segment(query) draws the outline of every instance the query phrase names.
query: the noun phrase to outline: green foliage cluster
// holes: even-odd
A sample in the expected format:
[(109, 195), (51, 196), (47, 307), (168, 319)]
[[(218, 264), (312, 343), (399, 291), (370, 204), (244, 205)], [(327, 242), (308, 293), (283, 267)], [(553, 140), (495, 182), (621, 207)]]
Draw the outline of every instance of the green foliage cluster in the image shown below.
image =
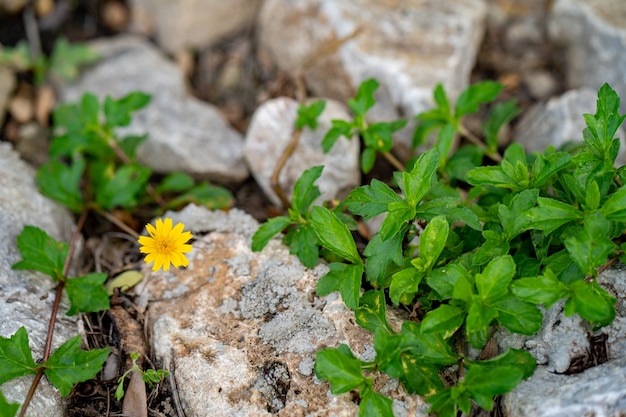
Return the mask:
[[(413, 146), (423, 145), (431, 133), (437, 133), (433, 147), (410, 162), (408, 169), (396, 172), (390, 184), (377, 180), (352, 190), (340, 205), (332, 209), (311, 205), (320, 194), (314, 183), (324, 167), (315, 167), (305, 171), (295, 185), (289, 216), (274, 217), (261, 226), (252, 239), (253, 250), (261, 250), (275, 234), (287, 229), (284, 240), (307, 267), (314, 265), (320, 252), (329, 262), (329, 272), (318, 281), (317, 294), (321, 296), (337, 290), (359, 325), (374, 332), (375, 359), (371, 362), (360, 361), (345, 345), (318, 351), (315, 366), (316, 376), (328, 380), (334, 395), (359, 389), (359, 416), (392, 416), (391, 400), (373, 390), (371, 373), (378, 371), (400, 380), (408, 392), (426, 397), (432, 412), (444, 417), (456, 416), (459, 410), (468, 414), (474, 404), (491, 411), (494, 397), (509, 391), (534, 372), (535, 361), (528, 352), (512, 349), (486, 361), (469, 359), (465, 346), (482, 350), (497, 327), (528, 336), (540, 330), (543, 317), (538, 305), (549, 306), (565, 298), (565, 315), (578, 314), (596, 328), (610, 324), (615, 316), (615, 299), (595, 281), (601, 270), (624, 255), (625, 245), (621, 240), (626, 224), (626, 167), (614, 168), (620, 142), (614, 135), (626, 116), (619, 115), (619, 98), (607, 84), (599, 90), (596, 115), (585, 115), (584, 145), (573, 154), (549, 148), (543, 153), (526, 154), (520, 145), (512, 143), (500, 157), (496, 143), (500, 128), (520, 112), (511, 100), (493, 105), (483, 127), (484, 141), (472, 136), (463, 125), (463, 117), (494, 101), (503, 86), (483, 81), (464, 90), (453, 109), (441, 85), (434, 91), (435, 108), (419, 115)], [(355, 118), (350, 121), (334, 121), (322, 144), (327, 151), (340, 136), (361, 135), (365, 146), (362, 156), (363, 172), (370, 171), (376, 154), (391, 150), (391, 133), (404, 126), (404, 121), (367, 125), (364, 115), (375, 103), (376, 80), (363, 82), (355, 99), (348, 101)], [(380, 229), (360, 253), (351, 232), (356, 218), (367, 220), (385, 213)], [(389, 304), (405, 306), (416, 313), (416, 319), (405, 321), (397, 331), (386, 322)], [(442, 370), (452, 367), (457, 370), (458, 381), (452, 385), (442, 379)], [(452, 151), (459, 134), (471, 142)]]
[(141, 376), (143, 381), (151, 387), (155, 384), (161, 382), (164, 378), (169, 376), (169, 372), (165, 370), (161, 369), (156, 370), (152, 369), (142, 370), (136, 363), (140, 356), (137, 352), (131, 352), (130, 356), (132, 363), (132, 367), (123, 373), (118, 380), (118, 386), (115, 392), (115, 396), (118, 401), (124, 397), (124, 379), (132, 372), (138, 372)]
[(43, 84), (50, 75), (59, 77), (66, 80), (70, 80), (75, 79), (78, 75), (80, 66), (95, 62), (100, 58), (96, 52), (84, 45), (78, 44), (70, 45), (66, 38), (61, 37), (56, 40), (50, 57), (40, 56), (35, 58), (29, 48), (28, 42), (24, 41), (19, 42), (15, 47), (11, 48), (6, 47), (0, 50), (0, 65), (6, 65), (11, 67), (20, 72), (32, 71), (34, 80), (36, 84)]

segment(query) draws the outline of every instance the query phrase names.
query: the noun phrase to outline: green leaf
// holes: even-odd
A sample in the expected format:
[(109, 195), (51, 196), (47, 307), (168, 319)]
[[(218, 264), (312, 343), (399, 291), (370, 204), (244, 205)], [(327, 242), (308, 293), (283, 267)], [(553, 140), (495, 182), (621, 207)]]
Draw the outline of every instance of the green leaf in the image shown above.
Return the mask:
[(437, 215), (444, 215), (450, 224), (457, 222), (463, 222), (468, 226), (475, 230), (481, 231), (483, 230), (477, 215), (468, 208), (460, 205), (462, 201), (458, 198), (454, 197), (441, 197), (418, 205), (416, 210), (415, 217), (429, 221)]
[(74, 212), (79, 213), (85, 208), (85, 204), (80, 187), (80, 184), (85, 166), (85, 162), (82, 158), (78, 158), (73, 161), (70, 167), (56, 160), (52, 160), (42, 165), (37, 172), (36, 179), (40, 192), (44, 195), (64, 205)]
[(457, 417), (458, 411), (456, 398), (452, 398), (452, 392), (458, 391), (457, 387), (452, 386), (452, 387), (439, 391), (435, 394), (427, 398), (427, 400), (431, 405), (431, 407), (428, 413), (435, 414), (439, 417)]
[(315, 232), (310, 224), (302, 224), (289, 232), (289, 241), (290, 253), (297, 255), (302, 264), (308, 268), (313, 268), (317, 263), (319, 256), (319, 252), (318, 241)]
[(308, 105), (303, 104), (298, 107), (296, 120), (295, 125), (297, 129), (303, 129), (304, 127), (308, 127), (312, 130), (316, 129), (318, 125), (318, 119), (321, 114), (324, 110), (326, 103), (324, 100), (315, 101)]
[(359, 417), (394, 417), (392, 406), (393, 401), (389, 398), (377, 393), (368, 384), (361, 389), (361, 401), (359, 405)]
[(399, 266), (402, 264), (402, 246), (407, 227), (386, 240), (382, 240), (380, 233), (375, 234), (368, 244), (362, 254), (366, 257), (366, 264), (365, 268), (367, 281), (378, 286), (382, 286), (389, 266), (392, 262)]
[(355, 264), (362, 264), (361, 258), (357, 250), (355, 242), (346, 225), (331, 211), (323, 207), (316, 206), (312, 208), (311, 221), (318, 238), (322, 245), (335, 254)]
[(574, 207), (570, 205), (551, 198), (537, 197), (538, 206), (527, 211), (524, 215), (528, 220), (528, 228), (541, 230), (548, 235), (558, 228), (566, 224), (583, 217), (583, 213)]
[(64, 279), (63, 271), (64, 265), (68, 252), (68, 244), (64, 242), (59, 242), (52, 238), (43, 230), (33, 226), (25, 226), (21, 233), (17, 238), (17, 245), (23, 260), (13, 265), (13, 269), (28, 270), (34, 270), (42, 272), (50, 276), (56, 281)]
[(106, 97), (104, 105), (104, 112), (106, 121), (104, 125), (108, 128), (128, 126), (132, 120), (131, 114), (134, 112), (143, 108), (150, 102), (151, 96), (142, 92), (132, 92), (121, 98), (116, 100), (110, 97)]
[(467, 313), (464, 309), (452, 305), (442, 304), (437, 308), (428, 312), (422, 322), (421, 330), (425, 333), (443, 333), (443, 337), (447, 339), (452, 336), (463, 323)]
[(413, 267), (408, 267), (410, 268), (403, 269), (393, 274), (389, 290), (389, 297), (395, 305), (399, 304), (401, 300), (404, 296), (411, 296), (417, 292), (419, 284), (423, 278), (425, 274)]
[(357, 309), (359, 305), (359, 300), (363, 268), (363, 264), (348, 264), (333, 262), (329, 266), (330, 271), (319, 280), (317, 284), (316, 291), (318, 296), (323, 296), (335, 291), (339, 291), (346, 306), (353, 310)]
[(431, 182), (437, 168), (439, 156), (435, 148), (423, 154), (418, 158), (413, 167), (409, 172), (403, 172), (401, 188), (409, 205), (415, 207), (429, 190), (431, 186)]
[(503, 88), (503, 85), (492, 81), (483, 81), (470, 86), (462, 92), (457, 101), (455, 109), (455, 117), (458, 121), (463, 115), (470, 113), (474, 113), (478, 111), (478, 106), (481, 104), (490, 102), (494, 100)]
[(77, 336), (68, 340), (57, 349), (44, 364), (45, 370), (44, 372), (50, 381), (61, 393), (65, 398), (69, 395), (74, 385), (78, 383), (91, 379), (102, 369), (103, 364), (110, 352), (109, 348), (86, 351), (80, 349), (81, 343), (81, 337)]
[(489, 368), (493, 369), (504, 366), (513, 367), (519, 369), (522, 373), (524, 379), (532, 376), (537, 364), (535, 359), (528, 351), (508, 348), (505, 352), (493, 358), (486, 360), (480, 360), (474, 361), (466, 360), (466, 363), (469, 363), (472, 368), (476, 368), (478, 373), (479, 368), (485, 369)]
[(615, 192), (611, 194), (607, 200), (603, 203), (601, 210), (602, 214), (610, 221), (621, 222), (626, 222), (626, 186), (623, 186)]
[(400, 200), (402, 201), (388, 204), (388, 214), (384, 219), (378, 232), (383, 240), (387, 240), (398, 234), (403, 230), (406, 230), (406, 225), (415, 218), (416, 210), (405, 200)]
[(119, 274), (105, 284), (105, 289), (108, 296), (113, 296), (116, 288), (119, 288), (122, 292), (126, 292), (132, 288), (142, 280), (144, 276), (144, 274), (138, 271), (132, 270), (128, 270)]
[(514, 281), (510, 287), (512, 292), (517, 298), (530, 303), (539, 304), (543, 304), (548, 308), (557, 301), (569, 295), (569, 289), (564, 283), (560, 281), (550, 268), (545, 268), (541, 276), (529, 278), (522, 278)]
[(579, 280), (570, 285), (571, 297), (566, 303), (564, 307), (564, 312), (566, 316), (570, 316), (575, 313), (591, 323), (595, 326), (601, 327), (611, 324), (616, 315), (615, 308), (616, 299), (610, 295), (594, 281), (589, 283), (583, 280)]
[(494, 105), (490, 112), (487, 120), (482, 124), (482, 129), (488, 149), (493, 151), (497, 150), (498, 142), (498, 135), (500, 130), (505, 124), (509, 122), (521, 112), (521, 109), (517, 107), (515, 99), (510, 99)]
[(50, 58), (50, 71), (53, 72), (66, 80), (73, 80), (79, 75), (79, 66), (97, 61), (100, 57), (96, 52), (85, 45), (79, 44), (70, 45), (66, 39), (62, 37), (55, 42), (52, 54)]
[(498, 322), (505, 327), (511, 332), (527, 335), (532, 335), (538, 331), (542, 325), (543, 315), (539, 309), (534, 305), (530, 304), (518, 299), (510, 295), (497, 301), (494, 306), (498, 312)]
[(438, 83), (435, 88), (433, 95), (434, 99), (439, 111), (443, 114), (448, 115), (450, 114), (450, 109), (449, 102), (446, 95), (445, 90), (442, 84)]
[(420, 121), (413, 135), (411, 148), (414, 149), (425, 142), (429, 134), (434, 130), (442, 127), (447, 123), (447, 119), (446, 115), (442, 115), (439, 110), (433, 110), (433, 111), (422, 113), (415, 117), (416, 120)]
[(331, 127), (324, 136), (322, 140), (322, 146), (324, 153), (328, 153), (330, 150), (341, 136), (351, 139), (352, 134), (353, 124), (349, 122), (341, 120), (331, 120)]
[(71, 316), (83, 312), (96, 312), (110, 309), (109, 298), (106, 290), (103, 285), (107, 278), (107, 275), (103, 273), (92, 273), (85, 276), (66, 280), (66, 289), (70, 303), (70, 307), (66, 315)]
[(444, 389), (444, 386), (436, 367), (432, 365), (426, 365), (414, 357), (403, 354), (400, 358), (402, 373), (399, 378), (409, 393), (413, 393), (426, 397), (434, 394)]
[(402, 325), (402, 334), (406, 339), (406, 346), (411, 346), (411, 354), (420, 360), (421, 364), (427, 364), (450, 365), (457, 362), (458, 356), (452, 350), (450, 346), (441, 333), (424, 333), (421, 329), (420, 325), (411, 321), (405, 321)]
[(507, 206), (500, 204), (498, 207), (498, 214), (501, 221), (503, 230), (508, 240), (512, 239), (527, 229), (528, 219), (522, 215), (534, 206), (537, 200), (539, 193), (539, 189), (532, 189), (530, 190), (525, 190), (515, 195), (515, 196)]
[(274, 236), (279, 233), (292, 223), (291, 218), (284, 216), (278, 216), (268, 220), (259, 227), (252, 237), (252, 241), (251, 248), (253, 252), (261, 251)]
[(456, 180), (465, 181), (468, 172), (481, 165), (484, 153), (482, 149), (474, 145), (465, 145), (456, 150), (451, 156), (447, 162), (446, 171), (450, 180)]
[(373, 332), (380, 327), (391, 333), (391, 330), (387, 323), (386, 316), (386, 305), (384, 293), (379, 290), (370, 290), (363, 294), (360, 299), (360, 304), (358, 308), (355, 312), (355, 320), (360, 326)]
[(355, 99), (349, 99), (347, 103), (351, 110), (358, 116), (364, 116), (365, 114), (376, 102), (374, 98), (374, 94), (380, 84), (374, 79), (369, 79), (362, 82), (359, 87)]
[(99, 178), (94, 178), (95, 186), (96, 204), (104, 210), (108, 210), (117, 207), (122, 207), (129, 208), (135, 206), (140, 193), (145, 192), (146, 184), (151, 174), (151, 170), (149, 168), (137, 165), (124, 165), (112, 173), (108, 169), (98, 171)]
[(0, 390), (0, 417), (15, 417), (20, 407), (20, 403), (9, 403), (6, 399)]
[(600, 89), (598, 93), (597, 106), (597, 110), (595, 115), (584, 114), (587, 127), (584, 132), (585, 143), (589, 148), (599, 159), (608, 161), (613, 164), (616, 154), (614, 150), (615, 146), (614, 137), (619, 127), (626, 117), (625, 115), (620, 116), (619, 111), (620, 100), (617, 94), (606, 82)]
[(490, 411), (493, 407), (493, 397), (509, 392), (515, 388), (523, 378), (524, 374), (520, 369), (510, 366), (500, 366), (492, 368), (486, 367), (470, 367), (465, 376), (464, 383), (471, 396), (480, 407)]
[(571, 155), (564, 152), (557, 152), (547, 156), (543, 154), (538, 154), (533, 164), (532, 171), (532, 178), (531, 185), (536, 188), (540, 188), (547, 184), (551, 177), (557, 173), (568, 167), (571, 161)]
[(369, 173), (373, 167), (376, 159), (376, 150), (372, 148), (366, 148), (361, 155), (361, 164), (362, 172), (365, 174)]
[(25, 375), (36, 373), (39, 366), (33, 359), (31, 350), (29, 346), (29, 341), (27, 332), (24, 327), (20, 327), (12, 337), (8, 338), (0, 336), (0, 362), (2, 365), (0, 368), (0, 386), (6, 382)]
[[(424, 260), (421, 264), (421, 272), (429, 272), (435, 264), (445, 246), (449, 231), (449, 225), (445, 217), (446, 216), (437, 216), (430, 221), (420, 236), (419, 249), (419, 259)], [(416, 267), (415, 260), (411, 263)]]
[(348, 195), (345, 201), (346, 205), (351, 212), (357, 215), (363, 216), (367, 221), (375, 216), (386, 212), (390, 203), (397, 202), (402, 199), (399, 195), (383, 182), (373, 179), (370, 185), (358, 187), (352, 190)]
[(174, 192), (181, 192), (189, 189), (193, 187), (195, 183), (192, 177), (185, 173), (181, 172), (175, 172), (168, 175), (155, 187), (155, 191), (159, 193)]
[(596, 267), (605, 263), (610, 253), (619, 247), (609, 239), (607, 237), (610, 225), (609, 223), (599, 211), (595, 213), (585, 216), (583, 229), (575, 235), (568, 238), (563, 242), (572, 259), (584, 274), (588, 276), (596, 276)]
[(204, 182), (202, 182), (188, 190), (179, 196), (171, 200), (167, 203), (168, 208), (176, 208), (191, 203), (206, 207), (211, 210), (218, 210), (230, 208), (233, 204), (234, 198), (231, 192), (226, 188)]
[(314, 367), (315, 373), (318, 378), (327, 380), (330, 384), (332, 393), (336, 395), (348, 392), (365, 384), (367, 379), (361, 374), (361, 362), (355, 358), (347, 345), (342, 344), (339, 348), (326, 348), (321, 350), (316, 353), (316, 358)]
[(476, 300), (469, 305), (466, 321), (466, 332), (469, 340), (473, 347), (479, 349), (483, 347), (487, 337), (489, 327), (492, 321), (498, 317), (498, 311), (492, 306), (483, 304), (480, 300)]
[(441, 300), (451, 299), (453, 296), (453, 290), (456, 283), (461, 277), (465, 277), (467, 281), (468, 273), (461, 265), (450, 263), (442, 267), (434, 270), (429, 273), (426, 278), (426, 282), (431, 288), (437, 292)]
[(482, 300), (486, 302), (491, 302), (507, 294), (508, 290), (508, 286), (515, 274), (515, 263), (512, 256), (506, 255), (494, 259), (487, 264), (483, 271), (475, 276), (475, 283), (479, 294)]
[(518, 190), (518, 185), (516, 181), (505, 173), (500, 166), (487, 166), (483, 167), (477, 167), (468, 172), (466, 176), (466, 182), (474, 186), (485, 185), (489, 185), (500, 188), (508, 188), (514, 190)]
[(118, 144), (123, 153), (129, 157), (133, 161), (137, 160), (136, 159), (137, 150), (141, 144), (143, 144), (148, 138), (148, 134), (142, 135), (129, 135), (124, 137)]
[(455, 126), (451, 123), (446, 123), (441, 129), (439, 133), (435, 147), (439, 155), (439, 161), (438, 159), (439, 167), (443, 169), (446, 167), (448, 157), (452, 148), (456, 132)]
[(295, 183), (293, 192), (292, 201), (293, 209), (304, 215), (308, 210), (311, 205), (321, 194), (319, 188), (313, 184), (322, 175), (323, 166), (315, 166), (304, 171)]
[(508, 240), (500, 233), (490, 230), (486, 230), (482, 232), (486, 240), (478, 249), (475, 253), (473, 259), (473, 264), (477, 266), (483, 264), (496, 257), (508, 254), (510, 247)]

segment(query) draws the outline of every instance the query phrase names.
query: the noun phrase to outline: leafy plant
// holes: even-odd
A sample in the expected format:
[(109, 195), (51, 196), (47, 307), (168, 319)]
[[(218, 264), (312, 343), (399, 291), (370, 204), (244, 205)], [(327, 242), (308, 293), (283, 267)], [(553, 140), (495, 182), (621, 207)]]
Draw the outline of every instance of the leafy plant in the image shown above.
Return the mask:
[(50, 57), (41, 56), (37, 58), (33, 56), (26, 41), (19, 42), (15, 47), (11, 48), (6, 47), (0, 50), (0, 65), (7, 65), (12, 67), (21, 72), (28, 71), (33, 71), (34, 80), (38, 84), (43, 84), (49, 74), (60, 77), (66, 80), (74, 80), (78, 75), (80, 66), (98, 61), (99, 57), (96, 52), (84, 45), (78, 44), (70, 45), (65, 38), (61, 37), (56, 40)]
[(155, 369), (142, 370), (136, 363), (140, 356), (137, 352), (131, 352), (130, 355), (132, 362), (132, 367), (126, 371), (124, 373), (118, 380), (118, 386), (115, 392), (115, 396), (117, 400), (121, 400), (123, 397), (125, 392), (123, 383), (126, 377), (133, 371), (138, 372), (142, 376), (142, 380), (151, 387), (160, 382), (165, 378), (169, 376), (169, 372), (163, 369), (153, 370)]
[[(565, 299), (565, 315), (578, 314), (596, 328), (610, 324), (615, 316), (615, 299), (596, 282), (597, 274), (624, 255), (622, 236), (626, 230), (626, 192), (624, 167), (614, 168), (620, 141), (613, 137), (626, 116), (620, 115), (618, 95), (606, 84), (599, 90), (596, 115), (585, 115), (584, 145), (575, 155), (550, 148), (543, 153), (527, 154), (519, 144), (511, 144), (501, 156), (497, 147), (498, 130), (519, 112), (512, 101), (495, 104), (483, 126), (484, 141), (465, 130), (462, 118), (494, 100), (502, 87), (497, 83), (485, 82), (468, 87), (452, 108), (441, 85), (435, 89), (436, 108), (419, 115), (414, 145), (422, 144), (430, 132), (440, 130), (434, 146), (409, 164), (409, 168), (393, 175), (397, 190), (378, 180), (352, 190), (336, 209), (310, 205), (320, 195), (314, 183), (323, 167), (316, 167), (304, 173), (294, 188), (294, 210), (261, 226), (253, 238), (253, 250), (261, 250), (274, 235), (287, 227), (306, 228), (316, 246), (291, 247), (305, 265), (311, 266), (319, 253), (327, 255), (330, 271), (317, 283), (317, 295), (339, 291), (346, 305), (354, 311), (356, 323), (374, 333), (375, 359), (369, 363), (356, 358), (347, 345), (318, 351), (314, 370), (319, 378), (328, 380), (334, 395), (359, 389), (359, 416), (392, 416), (391, 400), (374, 391), (370, 374), (378, 371), (400, 380), (408, 391), (425, 397), (434, 413), (444, 417), (457, 415), (458, 410), (468, 414), (474, 405), (491, 411), (494, 397), (511, 391), (520, 381), (532, 375), (536, 362), (528, 352), (512, 349), (484, 361), (471, 358), (466, 346), (483, 349), (497, 328), (529, 336), (540, 330), (543, 316), (537, 305), (549, 306)], [(338, 137), (361, 133), (370, 152), (389, 152), (390, 136), (382, 140), (384, 147), (369, 146), (365, 136), (372, 134), (364, 120), (366, 111), (374, 105), (375, 80), (363, 82), (355, 99), (348, 102), (356, 117), (351, 122), (335, 121), (323, 143), (327, 150)], [(381, 226), (361, 253), (346, 223), (344, 209), (365, 220), (386, 214)], [(399, 333), (387, 323), (388, 304), (407, 306), (419, 323), (405, 320)], [(440, 373), (456, 369), (456, 383), (444, 382)], [(453, 151), (456, 134), (471, 142)], [(365, 172), (371, 168), (370, 156), (362, 159)], [(494, 165), (482, 165), (485, 157), (498, 162)]]

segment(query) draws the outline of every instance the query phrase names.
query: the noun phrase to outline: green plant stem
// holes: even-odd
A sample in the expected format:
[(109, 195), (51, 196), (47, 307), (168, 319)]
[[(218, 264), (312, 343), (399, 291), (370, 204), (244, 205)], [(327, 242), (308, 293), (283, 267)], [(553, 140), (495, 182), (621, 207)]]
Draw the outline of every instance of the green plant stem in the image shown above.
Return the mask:
[(486, 145), (477, 137), (463, 126), (462, 124), (459, 124), (458, 129), (459, 132), (472, 143), (485, 151), (485, 155), (494, 161), (500, 163), (503, 159), (499, 153), (495, 152), (490, 152)]
[(388, 152), (382, 152), (383, 157), (384, 157), (393, 165), (396, 170), (401, 171), (405, 171), (405, 167), (392, 153)]
[[(48, 328), (44, 350), (41, 362), (45, 362), (49, 359), (52, 348), (52, 342), (56, 320), (65, 284), (72, 258), (75, 252), (78, 240), (89, 213), (89, 209), (85, 209), (81, 214), (76, 227), (69, 244), (68, 254), (65, 260), (63, 270), (63, 278), (59, 283), (56, 289), (55, 296), (50, 318)], [(44, 373), (44, 366), (38, 368), (35, 377), (32, 382), (26, 397), (19, 412), (18, 417), (24, 417), (27, 409), (33, 397), (37, 387)]]

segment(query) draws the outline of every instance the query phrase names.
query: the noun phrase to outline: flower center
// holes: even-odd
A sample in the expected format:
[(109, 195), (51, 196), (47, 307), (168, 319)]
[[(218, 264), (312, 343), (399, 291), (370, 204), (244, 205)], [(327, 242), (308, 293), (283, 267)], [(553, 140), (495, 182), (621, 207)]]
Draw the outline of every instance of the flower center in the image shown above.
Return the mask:
[(166, 254), (170, 253), (174, 250), (172, 241), (168, 239), (161, 239), (156, 242), (157, 250), (158, 252), (162, 254)]

